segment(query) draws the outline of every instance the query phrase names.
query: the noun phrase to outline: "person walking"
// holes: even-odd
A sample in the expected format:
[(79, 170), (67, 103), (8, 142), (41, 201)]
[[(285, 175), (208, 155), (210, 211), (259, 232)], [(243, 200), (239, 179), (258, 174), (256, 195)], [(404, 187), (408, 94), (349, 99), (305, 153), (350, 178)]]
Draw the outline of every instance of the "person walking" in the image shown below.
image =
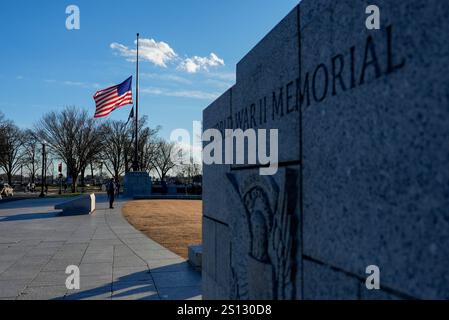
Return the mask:
[(112, 209), (114, 208), (113, 205), (115, 198), (116, 186), (113, 178), (111, 178), (107, 185), (107, 188), (106, 188), (109, 200), (110, 209)]

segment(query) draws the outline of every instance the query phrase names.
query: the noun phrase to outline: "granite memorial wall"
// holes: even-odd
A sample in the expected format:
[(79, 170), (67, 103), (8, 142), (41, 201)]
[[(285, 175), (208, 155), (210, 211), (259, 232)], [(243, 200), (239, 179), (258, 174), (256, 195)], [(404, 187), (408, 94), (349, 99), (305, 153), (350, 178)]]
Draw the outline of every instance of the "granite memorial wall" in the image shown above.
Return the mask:
[[(225, 129), (279, 129), (279, 170), (274, 176), (259, 175), (259, 165), (205, 165), (203, 187), (203, 290), (205, 299), (449, 299), (449, 34), (449, 2), (437, 0), (378, 1), (346, 0), (303, 0), (258, 44), (237, 64), (236, 84), (203, 111), (203, 129), (217, 128), (225, 135)], [(366, 29), (366, 7), (373, 4), (380, 8), (380, 30)], [(380, 290), (368, 290), (366, 268), (371, 265), (378, 266), (380, 273)]]

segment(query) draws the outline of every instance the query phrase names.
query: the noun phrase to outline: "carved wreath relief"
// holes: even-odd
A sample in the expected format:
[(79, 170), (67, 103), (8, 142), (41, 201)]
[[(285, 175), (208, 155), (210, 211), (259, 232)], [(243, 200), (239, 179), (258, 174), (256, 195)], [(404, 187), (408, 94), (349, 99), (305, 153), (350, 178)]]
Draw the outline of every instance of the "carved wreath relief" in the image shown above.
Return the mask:
[[(245, 175), (243, 179), (237, 174), (231, 174), (227, 174), (234, 188), (233, 195), (239, 204), (230, 224), (232, 239), (232, 247), (231, 262), (232, 278), (231, 299), (294, 299), (295, 295), (293, 274), (294, 264), (294, 254), (293, 250), (295, 238), (294, 226), (295, 212), (295, 206), (288, 205), (296, 202), (296, 196), (297, 190), (278, 185), (272, 176), (261, 176), (257, 174)], [(283, 176), (285, 183), (290, 179), (296, 179), (296, 174), (284, 169)]]

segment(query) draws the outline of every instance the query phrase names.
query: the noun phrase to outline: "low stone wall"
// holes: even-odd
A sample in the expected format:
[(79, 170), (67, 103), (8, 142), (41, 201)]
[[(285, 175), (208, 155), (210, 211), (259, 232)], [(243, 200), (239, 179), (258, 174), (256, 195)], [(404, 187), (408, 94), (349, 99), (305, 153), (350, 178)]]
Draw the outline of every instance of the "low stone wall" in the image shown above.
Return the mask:
[(89, 194), (83, 195), (63, 201), (53, 207), (57, 210), (62, 210), (62, 215), (86, 215), (90, 214), (96, 210), (96, 199), (95, 194)]
[[(449, 41), (449, 2), (437, 0), (375, 1), (381, 12), (381, 30), (368, 30), (365, 25), (367, 1), (341, 0), (303, 0), (254, 48), (237, 64), (237, 83), (203, 112), (203, 128), (232, 129), (279, 129), (279, 171), (274, 176), (260, 176), (259, 166), (205, 165), (203, 185), (203, 286), (205, 299), (366, 299), (449, 298), (449, 187)], [(369, 265), (378, 266), (380, 273), (380, 290), (368, 290), (365, 284)]]

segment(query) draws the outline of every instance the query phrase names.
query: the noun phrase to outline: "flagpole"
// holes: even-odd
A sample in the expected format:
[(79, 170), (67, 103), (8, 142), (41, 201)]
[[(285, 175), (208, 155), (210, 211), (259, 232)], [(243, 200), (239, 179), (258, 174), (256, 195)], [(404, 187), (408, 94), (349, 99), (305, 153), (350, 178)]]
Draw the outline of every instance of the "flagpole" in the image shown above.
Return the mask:
[(136, 74), (136, 89), (135, 118), (135, 146), (133, 170), (135, 172), (139, 170), (138, 153), (138, 124), (139, 116), (138, 112), (139, 100), (139, 37), (139, 33), (137, 33), (137, 53)]

